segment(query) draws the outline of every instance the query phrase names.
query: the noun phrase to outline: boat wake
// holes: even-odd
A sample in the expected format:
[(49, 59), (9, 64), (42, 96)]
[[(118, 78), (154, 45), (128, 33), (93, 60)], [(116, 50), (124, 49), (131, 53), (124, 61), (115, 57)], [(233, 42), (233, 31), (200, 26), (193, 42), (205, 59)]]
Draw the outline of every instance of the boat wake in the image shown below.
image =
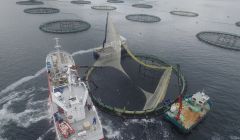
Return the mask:
[(42, 69), (38, 71), (38, 72), (33, 75), (24, 77), (13, 83), (6, 87), (5, 89), (1, 90), (0, 95), (4, 94), (13, 90), (16, 89), (16, 88), (24, 83), (25, 83), (39, 76), (45, 72), (45, 68), (42, 68)]
[[(26, 90), (18, 91), (14, 91), (8, 94), (12, 96), (7, 96), (3, 98), (0, 102), (4, 103), (0, 111), (0, 134), (1, 136), (4, 132), (4, 131), (3, 127), (7, 125), (8, 125), (9, 122), (15, 123), (17, 126), (26, 128), (30, 126), (32, 124), (44, 119), (49, 119), (50, 117), (47, 111), (47, 99), (37, 101), (33, 101), (34, 95), (35, 97), (36, 93), (37, 88), (33, 87)], [(15, 112), (10, 108), (15, 104), (21, 102), (25, 103), (25, 109), (19, 112)], [(45, 92), (45, 88), (39, 88), (38, 90), (42, 91)]]
[[(38, 77), (46, 71), (45, 68), (45, 67), (35, 73), (34, 75), (27, 76), (20, 79), (6, 87), (5, 89), (1, 90), (0, 95), (2, 95), (8, 92), (12, 91), (21, 85), (33, 79)], [(72, 56), (74, 56), (78, 55), (92, 52), (96, 49), (98, 48), (92, 48), (87, 50), (82, 50), (72, 53)]]
[(107, 120), (105, 125), (105, 123), (102, 124), (103, 128), (106, 132), (105, 137), (107, 137), (109, 139), (113, 139), (122, 140), (123, 138), (121, 135), (120, 129), (118, 127), (115, 131), (115, 127), (114, 129), (113, 124), (111, 120)]
[(43, 140), (44, 138), (49, 132), (54, 131), (55, 131), (55, 128), (53, 126), (50, 128), (38, 138), (36, 139), (39, 140)]
[[(36, 94), (36, 92), (45, 92), (49, 89), (48, 88), (42, 87), (31, 87), (27, 89), (16, 91), (14, 90), (23, 84), (28, 82), (40, 76), (46, 71), (44, 67), (38, 71), (33, 75), (26, 76), (22, 78), (11, 84), (4, 89), (0, 91), (0, 97), (1, 95), (0, 103), (1, 107), (0, 112), (0, 135), (1, 137), (4, 132), (5, 134), (3, 127), (8, 125), (10, 121), (11, 122), (15, 123), (17, 126), (26, 128), (33, 124), (45, 119), (50, 119), (50, 118), (47, 107), (48, 101), (49, 100), (45, 99), (34, 101), (34, 97), (38, 96), (39, 93)], [(96, 49), (90, 49), (86, 50), (83, 50), (72, 53), (72, 56), (74, 56), (91, 52), (95, 50)], [(12, 106), (16, 106), (21, 101), (21, 106), (25, 106), (24, 110), (19, 111), (15, 112), (14, 111), (15, 108), (11, 109)], [(51, 128), (39, 137), (39, 140), (43, 138), (50, 131), (54, 129), (55, 128)], [(0, 140), (5, 140), (5, 139), (0, 137)], [(24, 105), (22, 105), (23, 102)]]

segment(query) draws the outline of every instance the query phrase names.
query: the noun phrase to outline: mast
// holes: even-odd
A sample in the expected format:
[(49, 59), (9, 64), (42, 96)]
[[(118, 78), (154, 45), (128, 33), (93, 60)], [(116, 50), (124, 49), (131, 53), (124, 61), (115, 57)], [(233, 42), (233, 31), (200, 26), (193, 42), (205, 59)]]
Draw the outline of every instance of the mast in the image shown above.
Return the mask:
[(107, 12), (106, 24), (105, 29), (105, 37), (103, 43), (103, 49), (105, 46), (107, 36), (107, 32), (108, 28), (107, 30), (108, 24), (108, 17), (109, 13)]
[(60, 46), (59, 42), (59, 38), (54, 38), (56, 42), (55, 47), (56, 50), (57, 48), (57, 52), (58, 58), (57, 56), (58, 64), (58, 68), (60, 68), (60, 64), (62, 63), (60, 53), (61, 44)]
[(182, 110), (182, 99), (181, 88), (180, 73), (180, 66), (181, 65), (177, 64), (178, 78), (178, 84), (179, 94), (178, 101), (179, 105), (178, 112), (176, 118), (176, 120), (179, 120), (180, 119), (180, 115)]

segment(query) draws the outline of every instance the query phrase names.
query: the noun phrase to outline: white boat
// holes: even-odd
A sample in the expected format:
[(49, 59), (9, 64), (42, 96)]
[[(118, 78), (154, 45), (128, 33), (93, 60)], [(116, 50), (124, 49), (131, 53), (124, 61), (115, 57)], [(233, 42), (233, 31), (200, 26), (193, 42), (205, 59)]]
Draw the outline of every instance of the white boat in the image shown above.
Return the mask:
[(72, 55), (60, 49), (59, 41), (60, 40), (56, 39), (56, 50), (48, 54), (46, 58), (46, 66), (48, 75), (49, 97), (49, 111), (53, 119), (54, 125), (56, 132), (56, 136), (57, 140), (104, 140), (104, 137), (101, 122), (98, 115), (97, 111), (89, 95), (87, 86), (81, 79), (78, 73), (77, 68), (73, 59)]

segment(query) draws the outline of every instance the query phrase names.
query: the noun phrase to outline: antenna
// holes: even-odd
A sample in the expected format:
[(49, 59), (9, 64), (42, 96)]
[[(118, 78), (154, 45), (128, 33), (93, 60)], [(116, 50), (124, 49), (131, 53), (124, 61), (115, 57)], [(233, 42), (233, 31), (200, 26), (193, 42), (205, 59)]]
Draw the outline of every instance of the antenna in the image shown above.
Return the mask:
[(103, 49), (105, 46), (107, 35), (108, 20), (109, 12), (107, 12), (106, 24), (105, 29), (105, 37), (103, 43)]
[(57, 42), (56, 43), (55, 48), (59, 50), (61, 48), (61, 44), (60, 46), (59, 41), (60, 39), (56, 37), (56, 38), (53, 39)]
[(181, 94), (181, 88), (182, 84), (180, 79), (181, 73), (180, 75), (181, 69), (180, 71), (180, 66), (181, 65), (177, 64), (177, 70), (178, 76), (177, 74), (178, 80), (178, 84), (179, 94)]

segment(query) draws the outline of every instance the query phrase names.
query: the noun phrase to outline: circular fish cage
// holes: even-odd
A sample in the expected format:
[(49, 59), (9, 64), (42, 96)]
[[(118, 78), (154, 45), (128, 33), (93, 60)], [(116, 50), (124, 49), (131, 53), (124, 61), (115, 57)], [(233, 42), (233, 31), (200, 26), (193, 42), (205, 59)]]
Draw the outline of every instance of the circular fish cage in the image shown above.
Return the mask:
[(59, 9), (53, 8), (42, 7), (38, 7), (36, 8), (29, 8), (24, 10), (25, 13), (34, 14), (51, 14), (58, 13), (61, 11)]
[(190, 17), (196, 17), (200, 14), (197, 13), (185, 11), (171, 11), (170, 13), (173, 15), (183, 16)]
[(238, 22), (236, 22), (236, 26), (239, 26), (240, 28), (240, 21)]
[(127, 15), (126, 18), (128, 20), (139, 22), (152, 23), (156, 22), (160, 22), (161, 20), (159, 17), (151, 15), (141, 14), (130, 14), (132, 15)]
[(99, 6), (93, 6), (90, 8), (97, 10), (116, 10), (117, 8), (113, 6), (101, 5)]
[(91, 4), (91, 1), (79, 0), (74, 0), (76, 1), (71, 1), (72, 4)]
[[(149, 92), (155, 92), (155, 88), (151, 90), (151, 86), (158, 87), (159, 79), (155, 77), (163, 74), (163, 73), (159, 71), (161, 69), (156, 70), (156, 66), (159, 67), (163, 66), (168, 67), (172, 67), (172, 71), (175, 76), (179, 77), (180, 83), (181, 96), (185, 94), (186, 86), (186, 82), (182, 73), (176, 68), (153, 56), (149, 56), (141, 54), (135, 55), (138, 59), (144, 63), (144, 65), (137, 62), (132, 63), (133, 59), (127, 62), (120, 62), (124, 70), (129, 69), (125, 72), (129, 75), (124, 77), (125, 74), (112, 67), (93, 67), (89, 69), (86, 76), (86, 80), (90, 91), (89, 93), (95, 105), (96, 105), (102, 110), (118, 116), (125, 117), (143, 117), (147, 115), (160, 115), (166, 112), (174, 101), (176, 101), (179, 94), (180, 93), (176, 91), (177, 97), (175, 97), (167, 103), (164, 100), (157, 105), (157, 107), (145, 109), (144, 104), (148, 102), (143, 98), (144, 94), (142, 91)], [(142, 76), (147, 77), (150, 79), (155, 79), (157, 82), (142, 79)], [(129, 65), (135, 67), (133, 71), (128, 68)], [(121, 61), (128, 57), (132, 56), (122, 56)], [(140, 79), (137, 82), (135, 78)], [(135, 71), (139, 71), (137, 75)], [(148, 86), (144, 85), (148, 82)], [(140, 66), (137, 68), (134, 66)], [(150, 66), (154, 66), (155, 68), (153, 68)], [(157, 71), (158, 75), (155, 75)]]
[(144, 8), (149, 9), (153, 7), (152, 5), (144, 4), (133, 4), (132, 7), (140, 8)]
[(73, 33), (85, 31), (89, 29), (91, 25), (88, 23), (84, 21), (80, 20), (56, 20), (58, 21), (53, 21), (45, 23), (39, 26), (40, 30), (45, 31), (43, 32), (54, 33), (62, 34), (69, 33)]
[(205, 32), (201, 32), (196, 35), (196, 36), (199, 40), (208, 44), (223, 48), (228, 49), (240, 51), (240, 36), (228, 33), (217, 32), (207, 31), (203, 31)]
[(124, 1), (120, 0), (107, 0), (107, 2), (112, 3), (124, 3)]
[(20, 1), (16, 2), (16, 4), (21, 5), (43, 5), (44, 3), (40, 1), (30, 0), (28, 1)]

